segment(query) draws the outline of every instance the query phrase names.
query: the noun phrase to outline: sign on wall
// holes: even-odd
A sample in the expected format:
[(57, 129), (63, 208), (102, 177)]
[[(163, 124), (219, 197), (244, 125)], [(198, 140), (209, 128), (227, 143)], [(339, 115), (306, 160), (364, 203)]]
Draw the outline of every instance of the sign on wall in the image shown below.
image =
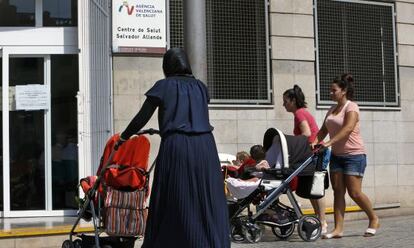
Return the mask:
[(163, 54), (166, 50), (166, 0), (112, 0), (112, 33), (113, 47), (112, 49), (114, 53), (140, 53)]

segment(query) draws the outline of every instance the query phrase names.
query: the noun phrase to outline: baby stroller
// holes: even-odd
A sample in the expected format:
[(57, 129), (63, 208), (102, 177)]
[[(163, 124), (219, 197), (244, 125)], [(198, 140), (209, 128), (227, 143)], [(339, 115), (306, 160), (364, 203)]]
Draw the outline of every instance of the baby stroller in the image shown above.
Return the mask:
[[(301, 183), (300, 177), (312, 175), (314, 171), (322, 168), (323, 152), (323, 148), (312, 151), (305, 137), (285, 135), (275, 128), (275, 132), (272, 137), (273, 143), (271, 149), (268, 149), (266, 156), (269, 160), (269, 164), (274, 165), (274, 161), (270, 161), (273, 154), (268, 154), (276, 151), (272, 147), (280, 147), (279, 154), (282, 154), (279, 165), (261, 172), (253, 172), (254, 176), (261, 177), (253, 191), (243, 198), (228, 201), (229, 214), (231, 227), (230, 234), (233, 241), (238, 242), (242, 242), (247, 241), (253, 243), (259, 242), (263, 234), (264, 226), (270, 227), (274, 235), (281, 239), (287, 239), (293, 234), (296, 225), (300, 237), (305, 241), (315, 241), (321, 236), (321, 224), (318, 218), (311, 216), (304, 216), (295, 198), (289, 185), (296, 176), (299, 176), (299, 184)], [(282, 194), (286, 194), (292, 207), (280, 203), (279, 198)], [(312, 185), (297, 187), (303, 190), (308, 190), (308, 192), (301, 192), (300, 196), (305, 196), (312, 197), (309, 192)], [(234, 191), (231, 182), (227, 184), (230, 192)], [(256, 205), (256, 212), (254, 213), (250, 208), (251, 204)], [(274, 214), (268, 218), (262, 218), (268, 215), (265, 210)], [(247, 216), (245, 213), (247, 209)]]
[[(86, 196), (80, 202), (80, 208), (78, 212), (78, 216), (73, 226), (69, 235), (69, 239), (63, 242), (62, 248), (133, 248), (136, 239), (144, 234), (147, 214), (146, 200), (149, 194), (149, 175), (155, 164), (155, 161), (147, 171), (150, 148), (150, 144), (148, 138), (143, 134), (159, 134), (159, 131), (152, 129), (148, 129), (139, 132), (128, 140), (121, 146), (116, 143), (119, 139), (119, 133), (113, 136), (107, 141), (97, 174), (99, 176), (91, 176), (80, 180), (80, 184)], [(94, 227), (94, 235), (87, 235), (83, 233), (77, 233), (75, 230), (81, 219), (92, 220)], [(74, 236), (79, 238), (74, 240)]]

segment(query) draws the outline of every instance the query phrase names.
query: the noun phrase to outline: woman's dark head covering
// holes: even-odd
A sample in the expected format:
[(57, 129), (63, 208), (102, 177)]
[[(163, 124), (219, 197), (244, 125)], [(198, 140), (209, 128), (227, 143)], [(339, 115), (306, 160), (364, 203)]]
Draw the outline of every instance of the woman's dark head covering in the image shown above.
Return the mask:
[(192, 75), (192, 72), (190, 64), (187, 56), (184, 50), (180, 48), (171, 48), (164, 54), (163, 61), (163, 70), (166, 77), (177, 75)]
[(267, 129), (264, 135), (263, 140), (263, 147), (266, 152), (267, 152), (272, 145), (273, 143), (274, 137), (278, 135), (278, 133), (276, 129), (274, 128), (271, 128)]

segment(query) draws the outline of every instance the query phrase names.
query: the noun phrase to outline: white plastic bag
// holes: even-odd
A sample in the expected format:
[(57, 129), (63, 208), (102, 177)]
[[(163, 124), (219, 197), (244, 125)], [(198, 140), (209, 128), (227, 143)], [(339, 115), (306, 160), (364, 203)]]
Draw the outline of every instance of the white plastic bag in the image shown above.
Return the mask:
[(326, 171), (314, 171), (312, 186), (310, 194), (313, 196), (324, 196), (325, 194), (325, 188), (324, 184), (326, 173)]

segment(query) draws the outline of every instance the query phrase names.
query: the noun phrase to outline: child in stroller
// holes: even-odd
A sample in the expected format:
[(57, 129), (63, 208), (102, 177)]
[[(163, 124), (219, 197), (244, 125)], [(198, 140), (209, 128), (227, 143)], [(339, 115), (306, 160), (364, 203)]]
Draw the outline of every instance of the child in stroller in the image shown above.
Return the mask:
[(233, 173), (225, 173), (225, 185), (229, 192), (228, 197), (232, 199), (240, 199), (245, 197), (256, 189), (260, 183), (260, 179), (254, 175), (258, 174), (260, 177), (261, 173), (260, 170), (264, 168), (270, 168), (266, 160), (264, 160), (265, 156), (265, 151), (261, 145), (253, 145), (250, 150), (250, 154), (240, 166), (234, 171), (230, 170), (232, 169), (224, 168), (225, 171), (228, 170)]
[[(244, 167), (249, 166), (257, 164), (256, 163), (246, 151), (241, 151), (237, 153), (235, 157), (236, 159), (230, 162), (221, 162), (221, 165), (224, 177), (227, 178), (227, 176), (235, 178), (238, 178), (243, 173)], [(219, 153), (219, 158), (221, 154), (222, 153)]]
[[(295, 198), (289, 185), (296, 176), (311, 175), (317, 167), (313, 161), (316, 158), (322, 157), (319, 152), (313, 153), (308, 144), (305, 136), (293, 136), (285, 135), (277, 129), (270, 129), (265, 133), (264, 140), (264, 147), (266, 151), (266, 159), (270, 165), (270, 168), (262, 169), (262, 175), (256, 187), (251, 193), (244, 197), (228, 201), (229, 212), (231, 227), (231, 236), (234, 242), (241, 242), (246, 240), (250, 242), (259, 242), (263, 233), (263, 225), (270, 227), (275, 235), (282, 239), (286, 239), (290, 237), (294, 231), (297, 223), (299, 236), (306, 241), (315, 241), (321, 236), (321, 225), (319, 219), (313, 216), (304, 216)], [(286, 193), (291, 205), (291, 206), (284, 205), (278, 200), (282, 193)], [(251, 211), (250, 204), (256, 205), (256, 212)], [(247, 209), (247, 215), (243, 214)]]

